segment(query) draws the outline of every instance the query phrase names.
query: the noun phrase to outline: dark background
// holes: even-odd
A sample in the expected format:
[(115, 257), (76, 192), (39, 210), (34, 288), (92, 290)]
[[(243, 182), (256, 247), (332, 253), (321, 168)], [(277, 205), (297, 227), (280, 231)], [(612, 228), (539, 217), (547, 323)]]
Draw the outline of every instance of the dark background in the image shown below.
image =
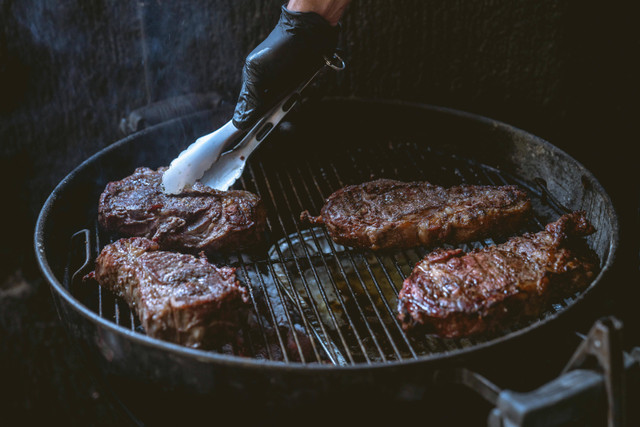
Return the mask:
[[(40, 207), (55, 185), (85, 158), (122, 137), (118, 126), (121, 119), (138, 107), (182, 94), (216, 92), (232, 103), (237, 95), (243, 58), (276, 25), (281, 1), (207, 0), (194, 2), (69, 0), (64, 2), (37, 0), (0, 0), (0, 177), (5, 184), (0, 252), (0, 377), (3, 382), (0, 412), (4, 419), (43, 420), (84, 425), (117, 423), (107, 400), (82, 368), (83, 360), (72, 351), (52, 305), (47, 284), (41, 279), (33, 258), (32, 231)], [(621, 219), (621, 264), (629, 281), (637, 281), (638, 229), (638, 135), (634, 128), (638, 115), (640, 36), (637, 1), (619, 2), (536, 0), (484, 0), (374, 1), (354, 0), (344, 16), (340, 44), (348, 61), (348, 70), (325, 83), (324, 91), (329, 95), (407, 100), (447, 106), (488, 116), (527, 130), (564, 149), (595, 173), (612, 197)]]

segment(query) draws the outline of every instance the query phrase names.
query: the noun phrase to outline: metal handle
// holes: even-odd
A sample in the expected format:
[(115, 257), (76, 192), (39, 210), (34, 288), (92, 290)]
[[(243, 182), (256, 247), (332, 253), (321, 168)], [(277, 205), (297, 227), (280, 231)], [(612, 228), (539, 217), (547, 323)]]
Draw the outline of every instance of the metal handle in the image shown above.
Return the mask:
[[(527, 393), (521, 393), (508, 390), (504, 390), (499, 394), (496, 404), (496, 408), (490, 413), (488, 425), (492, 427), (539, 427), (562, 426), (581, 417), (591, 407), (605, 399), (603, 376), (597, 372), (589, 370), (574, 370), (557, 378), (537, 389)], [(617, 422), (610, 426), (621, 426), (621, 420)]]
[[(584, 415), (587, 410), (604, 401), (608, 401), (608, 412), (607, 423), (609, 427), (623, 427), (625, 419), (625, 377), (637, 379), (640, 374), (640, 348), (629, 354), (622, 352), (621, 339), (622, 323), (615, 318), (609, 317), (598, 320), (580, 345), (559, 377), (533, 391), (522, 393), (509, 390), (503, 390), (481, 375), (462, 367), (440, 375), (446, 380), (469, 387), (495, 406), (489, 416), (488, 423), (489, 427), (542, 427), (561, 426)], [(602, 371), (579, 369), (588, 356), (594, 356), (599, 362)]]
[(325, 57), (325, 64), (319, 69), (305, 82), (283, 99), (266, 114), (242, 139), (235, 147), (224, 153), (220, 157), (201, 177), (200, 181), (205, 185), (218, 190), (224, 191), (229, 189), (242, 174), (247, 160), (250, 155), (273, 130), (290, 110), (297, 104), (302, 97), (302, 92), (322, 71), (328, 68), (341, 71), (345, 66), (344, 61), (335, 53), (331, 59)]
[(345, 61), (339, 56), (335, 52), (331, 58), (324, 56), (325, 63), (307, 80), (285, 97), (264, 116), (243, 138), (234, 151), (241, 153), (247, 158), (257, 147), (271, 132), (280, 122), (284, 117), (300, 100), (302, 96), (301, 94), (309, 84), (310, 84), (324, 71), (328, 68), (338, 71), (342, 71), (345, 67)]

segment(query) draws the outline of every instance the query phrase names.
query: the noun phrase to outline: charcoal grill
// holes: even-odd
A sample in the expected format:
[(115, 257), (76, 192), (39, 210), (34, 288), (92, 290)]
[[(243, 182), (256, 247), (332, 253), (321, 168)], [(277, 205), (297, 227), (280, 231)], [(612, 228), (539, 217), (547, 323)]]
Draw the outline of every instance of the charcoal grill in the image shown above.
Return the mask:
[[(96, 221), (98, 196), (108, 181), (121, 179), (139, 166), (159, 167), (168, 163), (188, 142), (224, 123), (225, 112), (203, 112), (157, 125), (113, 144), (84, 162), (59, 185), (43, 207), (36, 230), (36, 252), (43, 272), (50, 282), (59, 313), (79, 344), (104, 374), (120, 381), (159, 384), (202, 396), (227, 394), (253, 398), (267, 392), (275, 400), (280, 394), (310, 399), (326, 394), (343, 395), (355, 390), (399, 396), (432, 386), (440, 373), (469, 359), (478, 360), (550, 334), (550, 324), (558, 325), (579, 306), (587, 304), (613, 263), (618, 241), (618, 221), (609, 197), (591, 173), (564, 152), (537, 137), (497, 121), (450, 109), (414, 104), (337, 99), (305, 104), (252, 157), (244, 174), (235, 187), (255, 192), (263, 198), (268, 212), (266, 246), (251, 252), (220, 255), (211, 262), (235, 266), (240, 280), (248, 286), (255, 314), (242, 332), (243, 345), (226, 345), (215, 352), (190, 349), (147, 337), (128, 305), (98, 286), (81, 281), (102, 247), (116, 237), (101, 232)], [(429, 181), (444, 186), (463, 184), (516, 184), (528, 190), (536, 214), (520, 232), (539, 230), (568, 210), (584, 209), (597, 231), (587, 239), (600, 258), (602, 270), (587, 289), (555, 304), (539, 318), (512, 326), (496, 335), (475, 338), (447, 339), (405, 334), (396, 318), (397, 295), (405, 277), (430, 248), (377, 252), (346, 248), (331, 241), (324, 227), (307, 227), (299, 222), (299, 213), (307, 209), (317, 214), (325, 198), (339, 188), (377, 178)], [(493, 245), (501, 241), (488, 239), (458, 246), (465, 250)]]

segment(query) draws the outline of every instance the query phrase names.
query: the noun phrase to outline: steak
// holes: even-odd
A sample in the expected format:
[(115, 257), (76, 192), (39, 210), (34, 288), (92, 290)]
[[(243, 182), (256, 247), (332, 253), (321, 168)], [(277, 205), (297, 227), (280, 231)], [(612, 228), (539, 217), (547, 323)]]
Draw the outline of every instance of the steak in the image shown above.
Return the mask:
[(162, 174), (166, 168), (161, 168), (156, 171), (144, 167), (136, 169), (132, 175), (118, 181), (108, 183), (99, 200), (98, 217), (100, 225), (107, 231), (126, 236), (137, 236), (149, 238), (157, 242), (162, 249), (196, 253), (203, 251), (208, 253), (246, 248), (261, 242), (266, 222), (266, 211), (259, 197), (247, 191), (220, 191), (209, 188), (197, 182), (190, 188), (177, 195), (165, 195), (161, 187)]
[(399, 318), (405, 330), (414, 328), (444, 337), (460, 337), (505, 329), (521, 319), (537, 317), (555, 301), (559, 301), (588, 286), (599, 270), (598, 256), (589, 248), (582, 237), (593, 233), (594, 229), (587, 220), (584, 212), (575, 212), (563, 216), (555, 222), (548, 224), (543, 231), (512, 238), (502, 244), (464, 253), (459, 249), (440, 249), (432, 252), (416, 265), (411, 274), (404, 282), (400, 293), (398, 306)]
[(335, 242), (348, 246), (373, 249), (406, 248), (422, 245), (429, 246), (445, 243), (459, 243), (497, 234), (505, 234), (518, 230), (531, 212), (531, 204), (525, 192), (514, 186), (460, 186), (445, 188), (425, 182), (403, 182), (385, 179), (344, 187), (328, 197), (319, 217), (311, 217), (307, 210), (301, 214), (301, 220), (317, 224), (325, 224), (331, 237)]
[(124, 299), (137, 314), (147, 335), (156, 338), (195, 348), (214, 348), (234, 339), (248, 313), (248, 299), (246, 289), (236, 280), (234, 267), (217, 267), (209, 263), (204, 256), (196, 257), (192, 255), (161, 251), (157, 243), (145, 238), (134, 237), (121, 239), (104, 247), (97, 259), (93, 275), (99, 284)]

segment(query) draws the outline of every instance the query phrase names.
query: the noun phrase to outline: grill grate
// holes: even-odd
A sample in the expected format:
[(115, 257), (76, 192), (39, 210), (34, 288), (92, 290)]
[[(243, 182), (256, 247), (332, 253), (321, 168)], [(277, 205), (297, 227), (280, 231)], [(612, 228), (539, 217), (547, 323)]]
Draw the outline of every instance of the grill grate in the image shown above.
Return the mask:
[[(267, 241), (271, 245), (265, 254), (235, 253), (210, 261), (236, 267), (239, 280), (248, 286), (253, 313), (242, 333), (243, 346), (229, 345), (217, 350), (225, 353), (286, 362), (325, 363), (344, 365), (414, 359), (424, 355), (449, 351), (478, 344), (483, 338), (444, 339), (432, 336), (407, 336), (396, 318), (397, 296), (404, 280), (418, 261), (430, 251), (427, 247), (381, 253), (344, 247), (332, 241), (324, 227), (306, 228), (299, 223), (299, 213), (306, 209), (317, 213), (329, 194), (341, 187), (382, 177), (407, 181), (424, 180), (447, 186), (462, 184), (518, 184), (528, 190), (536, 215), (521, 232), (541, 230), (548, 221), (556, 218), (564, 209), (539, 183), (510, 175), (492, 167), (406, 141), (386, 141), (361, 147), (344, 147), (340, 153), (333, 150), (330, 154), (301, 152), (297, 162), (282, 162), (282, 148), (276, 144), (268, 144), (250, 161), (244, 174), (236, 186), (260, 194), (267, 207)], [(105, 234), (95, 224), (89, 229), (80, 230), (73, 237), (64, 283), (79, 300), (101, 317), (133, 331), (144, 333), (139, 321), (126, 303), (99, 287), (82, 283), (81, 276), (92, 268), (94, 259), (105, 244), (115, 239)], [(494, 240), (488, 239), (456, 246), (466, 251), (495, 244)], [(544, 317), (561, 310), (573, 301), (569, 298), (553, 307)], [(527, 325), (521, 323), (505, 333)]]

